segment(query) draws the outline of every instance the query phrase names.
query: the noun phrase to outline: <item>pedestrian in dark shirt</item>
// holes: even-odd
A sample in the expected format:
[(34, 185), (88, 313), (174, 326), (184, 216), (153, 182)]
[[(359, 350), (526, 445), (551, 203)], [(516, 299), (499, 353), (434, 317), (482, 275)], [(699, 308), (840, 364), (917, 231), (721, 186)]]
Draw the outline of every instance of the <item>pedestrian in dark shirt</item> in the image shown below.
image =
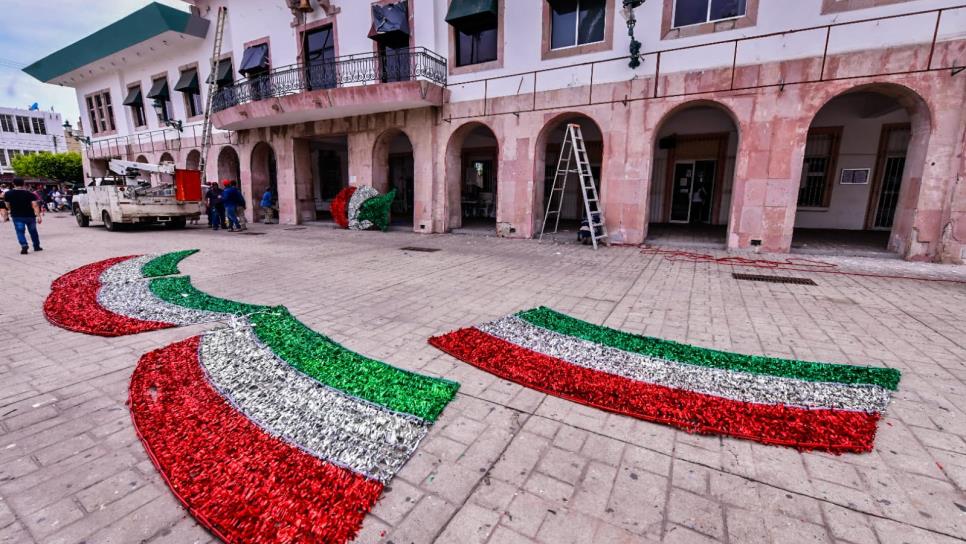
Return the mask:
[(222, 192), (217, 183), (212, 182), (209, 186), (209, 188), (205, 195), (205, 202), (208, 213), (209, 221), (209, 227), (214, 230), (220, 230), (222, 223), (222, 217), (220, 211), (222, 204)]
[(238, 208), (244, 205), (244, 199), (241, 193), (237, 187), (237, 182), (231, 181), (226, 189), (222, 192), (222, 198), (227, 215), (229, 227), (228, 225), (229, 232), (240, 231), (241, 227), (237, 215)]
[(25, 235), (25, 231), (29, 232), (32, 244), (35, 252), (44, 250), (41, 246), (37, 229), (37, 224), (42, 222), (42, 209), (36, 195), (32, 192), (25, 190), (25, 183), (23, 179), (17, 177), (13, 182), (14, 188), (5, 192), (3, 196), (11, 218), (13, 220), (17, 238), (21, 246), (21, 254), (28, 254), (28, 243)]

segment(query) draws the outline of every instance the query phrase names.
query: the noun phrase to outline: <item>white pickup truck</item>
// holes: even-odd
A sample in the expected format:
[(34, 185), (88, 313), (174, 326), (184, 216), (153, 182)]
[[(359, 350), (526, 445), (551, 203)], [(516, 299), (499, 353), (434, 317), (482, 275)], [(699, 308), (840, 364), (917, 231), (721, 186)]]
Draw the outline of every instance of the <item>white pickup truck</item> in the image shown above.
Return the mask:
[(153, 185), (149, 177), (144, 180), (143, 173), (174, 176), (176, 171), (173, 163), (155, 165), (118, 160), (112, 160), (109, 167), (117, 176), (91, 179), (88, 184), (75, 195), (72, 202), (72, 209), (79, 227), (88, 227), (91, 221), (101, 221), (109, 231), (114, 231), (124, 224), (165, 224), (173, 228), (183, 228), (189, 219), (198, 219), (201, 214), (200, 176), (197, 191), (188, 191), (190, 200), (184, 200), (184, 195), (178, 195), (175, 185), (162, 179)]

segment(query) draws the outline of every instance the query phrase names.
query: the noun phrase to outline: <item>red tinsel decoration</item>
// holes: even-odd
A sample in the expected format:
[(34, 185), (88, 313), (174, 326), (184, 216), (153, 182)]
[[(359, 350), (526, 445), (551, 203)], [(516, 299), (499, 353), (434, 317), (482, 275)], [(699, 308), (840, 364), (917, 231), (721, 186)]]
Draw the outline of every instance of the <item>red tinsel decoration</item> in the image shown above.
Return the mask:
[(348, 214), (348, 204), (357, 187), (349, 186), (341, 190), (332, 201), (330, 209), (333, 219), (340, 227), (344, 229), (348, 228), (349, 223)]
[(130, 406), (135, 428), (153, 462), (177, 497), (200, 523), (227, 543), (344, 543), (355, 537), (365, 516), (381, 494), (384, 485), (349, 470), (327, 463), (267, 434), (226, 402), (206, 380), (197, 355), (201, 337), (195, 337), (149, 353), (142, 357), (132, 377), (130, 389)]
[(569, 400), (645, 420), (667, 424), (689, 432), (711, 434), (722, 434), (769, 444), (789, 446), (802, 450), (820, 450), (834, 452), (867, 452), (872, 450), (879, 414), (826, 409), (809, 409), (778, 405), (748, 403), (646, 383), (582, 367), (523, 348), (470, 327), (429, 339), (430, 344), (464, 361), (502, 378)]
[(109, 337), (120, 336), (173, 327), (174, 324), (141, 320), (114, 313), (100, 306), (97, 300), (97, 295), (101, 286), (100, 277), (103, 272), (115, 264), (131, 259), (137, 256), (126, 256), (113, 258), (86, 265), (65, 274), (54, 281), (51, 286), (51, 291), (44, 303), (44, 312), (46, 317), (52, 324), (71, 331)]

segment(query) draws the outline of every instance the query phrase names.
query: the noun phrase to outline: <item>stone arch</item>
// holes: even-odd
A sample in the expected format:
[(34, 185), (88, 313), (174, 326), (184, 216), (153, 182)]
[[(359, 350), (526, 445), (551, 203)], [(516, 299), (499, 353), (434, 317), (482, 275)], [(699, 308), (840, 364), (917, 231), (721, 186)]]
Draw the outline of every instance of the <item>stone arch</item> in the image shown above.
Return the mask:
[(262, 141), (256, 144), (252, 150), (250, 166), (251, 178), (251, 193), (244, 196), (251, 202), (250, 207), (252, 211), (253, 219), (258, 217), (258, 212), (261, 196), (266, 190), (271, 187), (277, 201), (278, 195), (277, 162), (275, 152), (271, 145), (266, 142)]
[(241, 176), (240, 167), (240, 160), (237, 151), (231, 146), (227, 145), (222, 147), (217, 156), (217, 180), (227, 179), (235, 181), (240, 181)]
[(170, 153), (166, 152), (163, 152), (159, 159), (159, 163), (170, 162), (175, 162), (173, 157)]
[(143, 155), (138, 155), (134, 162), (136, 162), (145, 164), (150, 162), (149, 161), (148, 159), (145, 155), (141, 154)]
[(393, 219), (403, 219), (407, 222), (414, 221), (415, 204), (415, 150), (414, 141), (408, 132), (400, 128), (390, 128), (381, 133), (376, 139), (373, 146), (372, 167), (372, 186), (381, 193), (385, 193), (394, 188), (397, 192), (393, 207)]
[[(919, 203), (920, 189), (934, 118), (928, 103), (915, 89), (891, 82), (871, 82), (838, 89), (812, 103), (806, 117), (809, 123), (800, 143), (803, 159), (791, 181), (793, 185), (789, 205), (791, 215), (788, 242), (793, 251), (821, 251), (823, 235), (835, 237), (835, 245), (846, 244), (840, 251), (875, 251), (875, 247), (893, 252), (905, 253), (914, 239), (913, 225)], [(824, 185), (819, 214), (812, 212), (814, 187), (802, 184), (807, 175), (811, 181), (816, 174), (805, 169), (816, 170), (814, 145), (823, 131), (827, 132), (835, 147), (821, 175)], [(867, 183), (842, 184), (843, 169), (860, 171), (869, 168)]]
[[(464, 167), (464, 145), (472, 134), (480, 138), (491, 138), (493, 147), (491, 175), (495, 178), (497, 174), (500, 154), (499, 146), (500, 142), (491, 126), (481, 121), (471, 121), (462, 125), (452, 132), (446, 147), (445, 162), (444, 167), (445, 209), (446, 227), (449, 231), (463, 226), (464, 213), (462, 200)], [(499, 198), (493, 198), (493, 205), (499, 207)], [(494, 183), (493, 190), (497, 192), (499, 180)], [(500, 210), (494, 210), (496, 215)]]
[[(604, 194), (607, 188), (602, 182), (605, 176), (604, 170), (605, 142), (600, 123), (589, 114), (576, 111), (558, 113), (546, 121), (536, 137), (533, 152), (534, 159), (533, 190), (531, 204), (533, 237), (540, 236), (546, 210), (548, 194), (556, 168), (556, 161), (559, 156), (559, 144), (563, 139), (567, 125), (575, 121), (581, 127), (601, 201), (606, 201)], [(566, 209), (562, 215), (579, 224), (580, 219), (584, 216), (582, 198), (579, 187), (571, 177), (567, 184), (569, 197), (565, 198), (564, 205)], [(578, 204), (574, 204), (574, 198), (578, 199)]]
[(648, 222), (647, 239), (649, 243), (674, 245), (686, 241), (690, 244), (724, 247), (727, 241), (727, 226), (733, 218), (734, 199), (738, 158), (741, 141), (741, 125), (735, 112), (727, 104), (707, 99), (695, 99), (676, 104), (662, 115), (651, 132), (648, 147), (652, 155), (651, 170), (648, 174), (646, 218)]
[(201, 155), (200, 150), (194, 149), (187, 154), (185, 159), (186, 169), (191, 170), (196, 170), (200, 168)]

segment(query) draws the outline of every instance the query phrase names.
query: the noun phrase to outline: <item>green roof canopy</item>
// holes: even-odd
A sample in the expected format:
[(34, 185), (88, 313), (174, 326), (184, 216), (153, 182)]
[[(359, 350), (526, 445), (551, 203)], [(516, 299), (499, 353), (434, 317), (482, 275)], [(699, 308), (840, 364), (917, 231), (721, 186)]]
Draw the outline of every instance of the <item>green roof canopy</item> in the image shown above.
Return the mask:
[(153, 2), (143, 8), (72, 44), (37, 61), (22, 70), (42, 82), (48, 82), (80, 68), (169, 31), (181, 33), (201, 38), (206, 35), (209, 24), (208, 20), (181, 10)]
[(452, 0), (445, 18), (446, 22), (456, 27), (474, 26), (496, 21), (498, 14), (498, 0)]

